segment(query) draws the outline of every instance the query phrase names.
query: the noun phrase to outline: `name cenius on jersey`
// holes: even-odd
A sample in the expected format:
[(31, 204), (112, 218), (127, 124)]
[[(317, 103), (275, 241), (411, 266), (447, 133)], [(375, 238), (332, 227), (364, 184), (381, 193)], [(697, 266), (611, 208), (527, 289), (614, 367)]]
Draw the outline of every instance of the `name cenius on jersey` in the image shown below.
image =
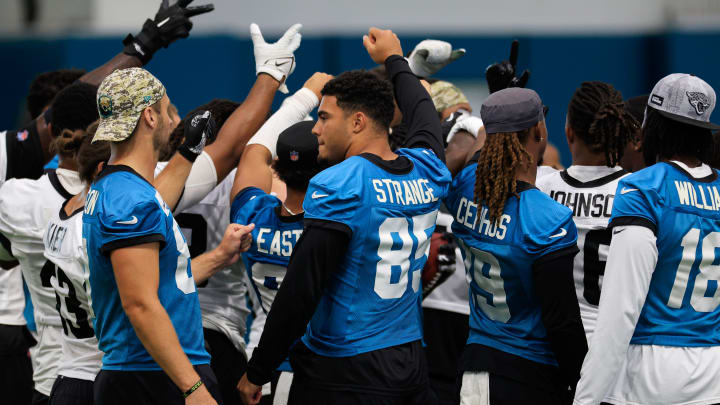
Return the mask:
[(685, 181), (680, 181), (676, 180), (674, 183), (677, 191), (680, 204), (706, 210), (716, 211), (720, 210), (720, 195), (717, 190), (716, 186), (704, 186)]
[(491, 223), (488, 214), (488, 209), (484, 206), (480, 211), (480, 216), (477, 215), (477, 204), (463, 197), (460, 201), (455, 218), (458, 222), (469, 228), (474, 230), (479, 234), (483, 234), (487, 236), (501, 240), (505, 238), (507, 230), (506, 225), (510, 223), (512, 219), (510, 215), (504, 213), (496, 223)]
[(372, 179), (373, 187), (376, 193), (377, 202), (407, 205), (425, 204), (437, 201), (439, 198), (433, 195), (434, 189), (429, 186), (430, 181), (424, 178), (419, 179), (407, 180), (376, 179)]

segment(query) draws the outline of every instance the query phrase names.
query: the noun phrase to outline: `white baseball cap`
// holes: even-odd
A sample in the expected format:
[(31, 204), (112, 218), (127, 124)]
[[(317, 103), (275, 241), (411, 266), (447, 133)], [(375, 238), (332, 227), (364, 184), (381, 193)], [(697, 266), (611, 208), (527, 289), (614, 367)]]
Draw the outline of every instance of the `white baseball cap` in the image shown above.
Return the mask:
[(699, 77), (690, 74), (680, 73), (674, 73), (663, 78), (655, 85), (648, 99), (647, 105), (655, 109), (664, 116), (670, 119), (691, 125), (714, 130), (720, 129), (720, 126), (710, 122), (710, 117), (715, 107), (716, 95), (712, 87)]

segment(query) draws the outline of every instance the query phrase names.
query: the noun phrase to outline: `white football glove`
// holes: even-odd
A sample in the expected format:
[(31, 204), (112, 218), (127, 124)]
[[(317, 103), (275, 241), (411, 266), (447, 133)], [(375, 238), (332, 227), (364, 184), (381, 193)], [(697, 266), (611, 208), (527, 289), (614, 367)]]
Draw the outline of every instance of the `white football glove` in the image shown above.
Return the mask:
[(427, 39), (420, 42), (413, 50), (408, 58), (409, 65), (414, 74), (421, 77), (429, 77), (436, 73), (445, 66), (463, 56), (466, 52), (464, 48), (453, 50), (451, 44), (444, 41)]
[(482, 119), (479, 117), (468, 114), (462, 114), (458, 119), (451, 129), (446, 140), (449, 143), (453, 137), (458, 131), (462, 130), (466, 131), (470, 134), (477, 139), (479, 131), (484, 125)]
[(265, 73), (270, 75), (281, 83), (279, 91), (286, 94), (289, 92), (285, 82), (289, 76), (295, 69), (295, 64), (294, 51), (300, 46), (301, 40), (301, 35), (299, 32), (302, 27), (302, 24), (296, 24), (290, 27), (277, 42), (270, 44), (266, 43), (257, 24), (253, 23), (250, 26), (250, 33), (254, 48), (254, 53), (256, 65), (256, 74)]

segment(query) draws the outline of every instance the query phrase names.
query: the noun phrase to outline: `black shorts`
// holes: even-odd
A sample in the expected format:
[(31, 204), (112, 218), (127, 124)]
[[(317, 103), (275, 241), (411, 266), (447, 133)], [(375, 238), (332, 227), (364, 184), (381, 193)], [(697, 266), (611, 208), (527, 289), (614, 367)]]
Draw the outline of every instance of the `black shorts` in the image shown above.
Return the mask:
[(222, 333), (208, 328), (204, 328), (204, 335), (206, 347), (211, 356), (211, 367), (217, 379), (224, 404), (227, 405), (243, 405), (241, 398), (237, 389), (237, 385), (246, 370), (247, 364), (247, 360), (244, 353), (238, 351), (229, 338)]
[(3, 392), (3, 400), (13, 404), (27, 404), (31, 403), (33, 396), (33, 390), (32, 367), (30, 358), (28, 354), (28, 350), (35, 342), (24, 324), (20, 326), (12, 325), (0, 325), (0, 392)]
[(50, 405), (93, 405), (93, 381), (62, 376), (58, 376), (53, 385), (50, 395)]
[[(129, 371), (101, 370), (97, 376), (93, 387), (95, 403), (105, 405), (153, 405), (157, 404), (170, 405), (185, 405), (185, 400), (182, 393), (164, 371)], [(208, 364), (194, 366), (207, 389), (219, 405), (223, 404), (217, 381), (213, 372)]]
[(306, 404), (329, 405), (379, 404), (384, 405), (432, 405), (438, 402), (430, 387), (427, 375), (427, 364), (420, 340), (348, 357), (327, 357), (316, 354), (309, 349), (300, 341), (291, 349), (290, 360), (294, 373), (293, 381), (290, 390), (288, 405), (302, 405)]
[(465, 347), (469, 331), (469, 316), (458, 313), (430, 308), (423, 308), (424, 339), (428, 365), (430, 384), (442, 405), (454, 405), (460, 402), (456, 388), (459, 373), (459, 365), (461, 356)]

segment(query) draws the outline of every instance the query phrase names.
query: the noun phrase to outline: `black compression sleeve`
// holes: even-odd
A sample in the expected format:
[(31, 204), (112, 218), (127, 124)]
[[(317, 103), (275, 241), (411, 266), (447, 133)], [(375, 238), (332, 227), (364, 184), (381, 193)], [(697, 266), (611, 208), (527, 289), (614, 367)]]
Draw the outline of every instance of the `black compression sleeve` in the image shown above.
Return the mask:
[(24, 129), (17, 131), (7, 131), (6, 135), (6, 142), (7, 164), (6, 179), (15, 178), (24, 178), (37, 179), (43, 175), (44, 158), (39, 136), (35, 127), (36, 123), (34, 120)]
[(442, 138), (442, 130), (440, 120), (434, 104), (430, 96), (417, 78), (412, 72), (406, 60), (397, 54), (387, 58), (385, 62), (386, 69), (393, 83), (396, 101), (403, 115), (403, 123), (407, 129), (407, 138), (404, 147), (413, 148), (431, 148), (444, 163), (445, 159), (444, 145)]
[(254, 384), (261, 385), (271, 380), (272, 374), (287, 356), (291, 345), (303, 335), (321, 297), (327, 282), (334, 271), (339, 268), (349, 245), (351, 233), (343, 224), (329, 222), (325, 224), (306, 219), (303, 235), (295, 245), (284, 279), (268, 314), (261, 338), (248, 364), (247, 373), (248, 380)]
[(545, 327), (548, 339), (556, 357), (562, 375), (569, 386), (574, 390), (579, 379), (583, 360), (588, 349), (573, 280), (573, 259), (578, 249), (574, 246), (566, 254), (554, 256), (545, 260), (541, 257), (533, 266), (533, 281), (535, 293), (541, 305), (542, 321)]

